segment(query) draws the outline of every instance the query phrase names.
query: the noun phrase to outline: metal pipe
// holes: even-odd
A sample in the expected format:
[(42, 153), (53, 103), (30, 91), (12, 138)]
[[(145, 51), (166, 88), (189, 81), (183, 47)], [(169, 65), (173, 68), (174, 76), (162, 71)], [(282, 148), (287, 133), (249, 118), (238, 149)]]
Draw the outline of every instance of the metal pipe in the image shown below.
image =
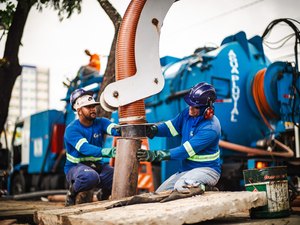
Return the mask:
[(64, 196), (67, 192), (67, 190), (46, 190), (44, 191), (39, 191), (26, 193), (14, 195), (3, 196), (2, 195), (3, 199), (12, 200), (22, 200), (38, 198), (45, 196), (51, 195), (55, 195), (64, 194)]
[(138, 179), (138, 162), (136, 156), (137, 149), (141, 147), (141, 140), (132, 138), (118, 138), (117, 141), (117, 148), (116, 152), (115, 165), (113, 181), (112, 194), (112, 198), (113, 200), (122, 198), (132, 196), (136, 194), (137, 183)]

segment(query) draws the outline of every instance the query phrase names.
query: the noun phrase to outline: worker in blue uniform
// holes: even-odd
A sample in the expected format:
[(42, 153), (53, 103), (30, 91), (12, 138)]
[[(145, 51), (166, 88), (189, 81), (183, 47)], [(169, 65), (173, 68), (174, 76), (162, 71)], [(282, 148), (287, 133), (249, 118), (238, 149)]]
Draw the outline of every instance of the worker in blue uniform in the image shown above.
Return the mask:
[(179, 171), (167, 179), (155, 192), (159, 192), (169, 190), (187, 191), (191, 187), (200, 187), (204, 192), (206, 186), (212, 187), (216, 185), (220, 177), (221, 172), (219, 142), (221, 132), (221, 128), (219, 120), (214, 114), (214, 108), (213, 104), (216, 99), (216, 95), (215, 88), (211, 85), (205, 82), (201, 82), (192, 87), (188, 93), (184, 97), (185, 102), (190, 105), (175, 117), (175, 118), (159, 124), (150, 126), (147, 130), (147, 136), (152, 139), (154, 136), (163, 137), (168, 137), (181, 136), (181, 145), (172, 149), (151, 151), (150, 150), (138, 149), (136, 158), (140, 161), (159, 162), (163, 160), (179, 160), (182, 162)]
[(97, 188), (102, 188), (102, 200), (107, 199), (111, 193), (113, 176), (113, 168), (108, 164), (102, 162), (102, 157), (114, 157), (116, 151), (115, 147), (109, 148), (103, 148), (104, 136), (105, 134), (116, 136), (120, 135), (119, 131), (115, 127), (116, 125), (106, 118), (102, 118), (96, 117), (96, 106), (100, 104), (93, 99), (93, 92), (87, 91), (83, 89), (77, 89), (70, 95), (70, 102), (73, 110), (77, 112), (78, 118), (68, 125), (65, 132), (64, 138), (66, 150), (66, 161), (64, 169), (67, 181), (69, 184), (69, 190), (66, 197), (65, 206), (75, 205), (76, 195), (80, 192), (88, 191)]

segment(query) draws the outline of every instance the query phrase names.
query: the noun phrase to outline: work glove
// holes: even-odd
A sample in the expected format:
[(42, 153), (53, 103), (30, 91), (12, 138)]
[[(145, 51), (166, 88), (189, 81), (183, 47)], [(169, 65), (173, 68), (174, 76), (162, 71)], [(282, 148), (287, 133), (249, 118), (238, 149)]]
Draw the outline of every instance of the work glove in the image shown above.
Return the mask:
[(120, 136), (122, 135), (121, 130), (121, 126), (115, 126), (113, 127)]
[(167, 160), (170, 159), (170, 151), (168, 150), (161, 150), (153, 151), (142, 149), (138, 149), (136, 154), (138, 161), (158, 162), (160, 162), (163, 160)]
[(102, 157), (113, 158), (116, 156), (116, 147), (111, 147), (113, 148), (103, 148), (101, 149)]
[(151, 139), (153, 139), (155, 135), (156, 135), (158, 131), (158, 127), (156, 125), (152, 125), (150, 126), (146, 126), (146, 136)]

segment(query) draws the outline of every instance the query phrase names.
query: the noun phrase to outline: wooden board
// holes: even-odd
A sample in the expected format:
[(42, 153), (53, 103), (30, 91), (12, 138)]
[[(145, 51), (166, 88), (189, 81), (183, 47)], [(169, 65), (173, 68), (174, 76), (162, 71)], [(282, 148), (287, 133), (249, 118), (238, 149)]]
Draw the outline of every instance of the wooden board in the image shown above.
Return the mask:
[(34, 212), (41, 210), (53, 209), (58, 208), (64, 208), (64, 203), (57, 203), (38, 201), (25, 201), (5, 200), (0, 200), (0, 219), (3, 218), (7, 218), (17, 216), (26, 216), (30, 215), (33, 216)]
[[(263, 206), (268, 203), (264, 192), (207, 192), (202, 195), (172, 201), (163, 203), (158, 202), (154, 203), (139, 204), (117, 207), (111, 207), (112, 205), (117, 206), (119, 201), (115, 201), (97, 202), (58, 209), (42, 210), (36, 212), (34, 219), (36, 224), (45, 224), (49, 225), (54, 224), (86, 225), (95, 224), (173, 224), (195, 223), (221, 217), (235, 213), (244, 212), (253, 207)], [(123, 200), (125, 203), (128, 199)]]

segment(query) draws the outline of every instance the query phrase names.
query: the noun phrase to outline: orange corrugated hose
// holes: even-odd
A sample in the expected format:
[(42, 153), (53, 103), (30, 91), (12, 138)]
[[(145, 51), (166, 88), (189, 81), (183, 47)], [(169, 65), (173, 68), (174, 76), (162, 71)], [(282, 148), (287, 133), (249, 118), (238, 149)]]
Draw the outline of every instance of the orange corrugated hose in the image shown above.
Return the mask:
[(268, 121), (267, 116), (269, 119), (273, 119), (278, 117), (275, 112), (271, 109), (266, 99), (266, 97), (264, 91), (264, 78), (266, 70), (267, 69), (263, 69), (259, 71), (258, 71), (253, 81), (252, 90), (253, 97), (258, 110), (264, 122), (269, 129), (273, 131), (274, 130)]
[[(137, 26), (140, 15), (143, 8), (145, 4), (146, 0), (133, 0), (127, 9), (125, 14), (119, 31), (117, 43), (116, 60), (116, 80), (125, 79), (136, 74), (135, 53), (135, 39)], [(124, 106), (119, 107), (119, 112), (120, 124), (137, 124), (146, 122), (145, 115), (145, 104), (143, 99)]]

